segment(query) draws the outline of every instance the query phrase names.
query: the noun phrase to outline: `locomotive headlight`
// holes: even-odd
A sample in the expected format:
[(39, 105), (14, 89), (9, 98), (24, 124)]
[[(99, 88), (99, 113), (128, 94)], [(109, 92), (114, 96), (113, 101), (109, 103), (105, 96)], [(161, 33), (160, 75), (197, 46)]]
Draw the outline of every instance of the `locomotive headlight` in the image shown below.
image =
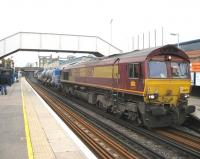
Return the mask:
[(189, 99), (189, 94), (181, 94), (181, 98), (187, 99), (188, 97)]
[(149, 94), (148, 97), (148, 99), (153, 100), (157, 98), (158, 96), (158, 94)]
[(185, 94), (184, 96), (185, 98), (189, 98), (189, 94)]

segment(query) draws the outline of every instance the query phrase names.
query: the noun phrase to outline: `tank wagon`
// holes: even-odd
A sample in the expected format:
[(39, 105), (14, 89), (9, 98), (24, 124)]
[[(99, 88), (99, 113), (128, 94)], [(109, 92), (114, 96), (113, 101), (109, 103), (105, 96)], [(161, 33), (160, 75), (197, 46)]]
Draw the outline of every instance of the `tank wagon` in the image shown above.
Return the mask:
[(162, 127), (177, 124), (179, 125), (183, 123), (188, 115), (189, 114), (195, 111), (195, 107), (191, 105), (188, 105), (188, 99), (190, 91), (190, 78), (189, 59), (186, 53), (172, 45), (167, 45), (162, 47), (147, 49), (139, 51), (135, 51), (123, 54), (119, 54), (101, 58), (97, 58), (90, 61), (85, 62), (69, 66), (61, 71), (61, 79), (62, 87), (67, 94), (78, 96), (92, 104), (96, 104), (100, 108), (104, 109), (108, 112), (118, 114), (130, 120), (138, 122), (138, 124), (142, 124), (147, 127)]
[(45, 76), (46, 70), (43, 70), (42, 72), (38, 74), (37, 79), (41, 82), (43, 83), (44, 82), (44, 78)]
[(40, 78), (43, 71), (44, 70), (38, 70), (36, 71), (35, 71), (33, 76), (35, 76), (33, 77), (39, 79)]
[(60, 86), (60, 80), (61, 70), (59, 68), (55, 68), (53, 69), (48, 69), (44, 70), (41, 72), (37, 73), (37, 77), (36, 78), (41, 82), (46, 85), (48, 85), (52, 86), (56, 88), (59, 88)]

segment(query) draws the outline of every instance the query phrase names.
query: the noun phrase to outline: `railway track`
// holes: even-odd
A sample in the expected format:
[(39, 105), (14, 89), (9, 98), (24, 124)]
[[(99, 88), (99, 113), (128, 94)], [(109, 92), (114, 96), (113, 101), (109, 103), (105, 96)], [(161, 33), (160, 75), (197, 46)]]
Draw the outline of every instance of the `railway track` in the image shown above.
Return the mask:
[[(160, 142), (164, 143), (173, 147), (189, 154), (195, 158), (200, 158), (200, 141), (199, 137), (191, 133), (186, 132), (176, 129), (178, 130), (173, 130), (170, 128), (166, 128), (162, 131), (156, 130), (158, 131), (150, 130), (136, 126), (134, 124), (122, 121), (123, 120), (118, 120), (115, 118), (114, 120), (121, 125), (122, 125), (134, 131), (150, 138), (159, 142)], [(162, 134), (160, 133), (162, 132)], [(200, 135), (199, 133), (198, 135)], [(105, 116), (106, 118), (106, 115)]]
[(177, 131), (180, 131), (191, 136), (193, 136), (197, 138), (200, 138), (200, 132), (194, 130), (190, 128), (185, 126), (186, 125), (181, 126), (173, 126), (169, 128), (173, 129)]
[(140, 155), (135, 153), (130, 152), (103, 132), (87, 122), (81, 117), (76, 114), (66, 106), (67, 105), (55, 97), (42, 90), (37, 86), (33, 84), (31, 84), (32, 86), (37, 92), (51, 107), (64, 121), (84, 142), (85, 143), (92, 149), (99, 158), (106, 159), (129, 159), (144, 158)]
[(186, 121), (184, 125), (190, 129), (198, 133), (199, 135), (200, 133), (200, 119), (198, 119), (193, 116), (189, 116), (189, 117)]
[[(198, 158), (200, 157), (200, 153), (195, 149), (193, 150), (190, 148), (189, 148), (182, 144), (184, 143), (181, 144), (174, 140), (172, 140), (172, 139), (165, 136), (166, 137), (161, 136), (154, 132), (154, 133), (148, 130), (142, 129), (144, 128), (135, 127), (131, 124), (128, 123), (128, 125), (126, 122), (118, 120), (120, 121), (118, 121), (121, 125), (125, 125), (132, 130), (137, 132), (138, 133), (142, 134), (160, 142), (167, 144), (174, 147), (175, 148), (180, 150), (184, 152), (182, 153), (187, 153), (191, 155), (187, 158), (191, 158), (191, 156)], [(166, 158), (164, 157), (158, 153), (154, 152), (153, 150), (149, 150), (151, 154), (150, 156), (149, 154), (149, 158)], [(147, 147), (145, 147), (145, 146), (141, 144), (140, 146), (147, 149)], [(127, 138), (126, 140), (129, 140), (129, 142), (133, 142), (132, 140)], [(92, 120), (94, 120), (93, 118)], [(105, 116), (106, 118), (106, 115)]]
[(160, 130), (158, 129), (153, 131), (160, 135), (166, 138), (169, 138), (175, 141), (184, 145), (190, 149), (197, 150), (195, 151), (200, 152), (200, 138), (190, 135), (186, 133), (168, 128), (168, 129), (161, 130), (160, 128)]

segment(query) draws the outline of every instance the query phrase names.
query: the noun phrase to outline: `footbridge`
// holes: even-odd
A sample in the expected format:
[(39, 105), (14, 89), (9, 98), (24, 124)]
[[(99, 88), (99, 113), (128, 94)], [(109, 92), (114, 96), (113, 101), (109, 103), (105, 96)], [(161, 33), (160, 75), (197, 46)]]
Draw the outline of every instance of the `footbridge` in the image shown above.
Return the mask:
[(45, 52), (66, 53), (85, 53), (94, 55), (98, 57), (104, 56), (105, 55), (117, 53), (121, 53), (123, 51), (101, 38), (97, 36), (80, 35), (66, 34), (45, 33), (27, 32), (19, 32), (5, 38), (1, 40), (0, 41), (0, 59), (20, 51), (41, 52)]

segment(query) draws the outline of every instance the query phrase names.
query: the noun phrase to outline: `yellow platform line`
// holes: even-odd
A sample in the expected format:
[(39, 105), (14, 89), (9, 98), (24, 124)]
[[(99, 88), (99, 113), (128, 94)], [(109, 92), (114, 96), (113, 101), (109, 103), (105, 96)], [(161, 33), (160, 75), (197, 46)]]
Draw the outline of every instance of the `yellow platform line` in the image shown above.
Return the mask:
[(30, 134), (29, 126), (27, 116), (26, 110), (25, 99), (22, 88), (22, 84), (21, 83), (21, 88), (22, 102), (23, 111), (24, 123), (25, 129), (26, 139), (28, 154), (28, 158), (30, 159), (34, 159), (33, 150), (31, 141)]

